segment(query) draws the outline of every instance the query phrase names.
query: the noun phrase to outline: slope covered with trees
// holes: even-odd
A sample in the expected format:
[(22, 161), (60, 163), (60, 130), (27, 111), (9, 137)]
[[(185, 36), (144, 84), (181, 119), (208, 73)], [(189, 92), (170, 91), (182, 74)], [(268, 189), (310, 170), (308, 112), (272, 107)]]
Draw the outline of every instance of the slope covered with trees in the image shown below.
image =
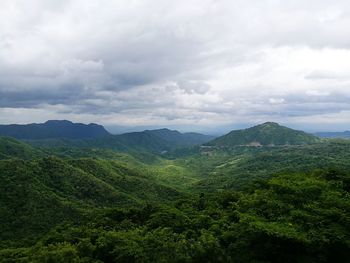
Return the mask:
[(243, 192), (224, 192), (213, 195), (202, 195), (179, 199), (170, 205), (148, 205), (136, 208), (124, 209), (120, 208), (106, 209), (93, 216), (88, 224), (74, 225), (62, 225), (51, 230), (33, 246), (28, 248), (9, 248), (0, 250), (0, 258), (4, 260), (9, 259), (25, 262), (230, 262), (346, 262), (349, 256), (350, 222), (348, 212), (350, 208), (349, 189), (350, 175), (341, 171), (330, 170), (326, 171), (316, 171), (310, 174), (289, 174), (281, 175), (267, 181), (259, 181), (252, 185), (250, 189)]
[[(346, 140), (318, 140), (308, 143), (261, 147), (241, 146), (223, 147), (219, 146), (182, 148), (166, 154), (159, 153), (163, 146), (171, 143), (154, 134), (144, 133), (123, 135), (121, 140), (114, 140), (114, 136), (85, 140), (57, 139), (48, 141), (55, 143), (54, 147), (38, 147), (10, 138), (0, 138), (0, 262), (346, 262), (350, 256), (350, 142)], [(271, 142), (268, 134), (265, 142)], [(101, 142), (95, 145), (92, 141)], [(276, 132), (285, 130), (278, 128)]]
[(2, 159), (17, 158), (28, 159), (38, 157), (43, 155), (43, 152), (27, 144), (10, 137), (0, 137), (0, 160)]
[(235, 146), (270, 146), (293, 145), (302, 145), (316, 143), (320, 140), (315, 136), (304, 132), (291, 129), (272, 122), (267, 122), (247, 129), (241, 130), (235, 130), (208, 143), (205, 145), (216, 146), (222, 146), (226, 147)]
[(171, 130), (164, 128), (166, 129), (150, 130), (146, 130), (147, 133), (155, 135), (161, 138), (169, 143), (169, 144), (177, 146), (186, 146), (197, 145), (205, 143), (215, 138), (214, 137), (214, 136), (199, 134), (201, 133), (187, 132), (189, 133), (181, 133), (175, 130)]
[[(25, 141), (34, 146), (45, 148), (59, 147), (94, 148), (100, 148), (111, 149), (115, 151), (119, 151), (128, 152), (132, 151), (137, 152), (151, 152), (159, 154), (171, 151), (178, 148), (198, 145), (209, 141), (215, 137), (196, 133), (181, 133), (175, 130), (163, 129), (158, 130), (148, 130), (140, 132), (131, 132), (117, 135), (105, 134), (105, 136), (99, 136), (89, 138), (85, 137), (57, 136), (57, 131), (44, 138), (28, 138), (25, 136), (20, 137), (27, 138)], [(46, 131), (50, 134), (50, 129)]]
[(14, 239), (33, 240), (39, 235), (44, 233), (57, 224), (63, 222), (79, 222), (96, 209), (107, 207), (130, 207), (142, 204), (146, 200), (150, 202), (163, 202), (182, 195), (175, 190), (157, 183), (153, 180), (131, 169), (127, 168), (115, 161), (88, 159), (74, 159), (64, 160), (54, 157), (47, 157), (30, 161), (18, 160), (6, 160), (0, 161), (0, 210), (2, 241), (6, 243)]

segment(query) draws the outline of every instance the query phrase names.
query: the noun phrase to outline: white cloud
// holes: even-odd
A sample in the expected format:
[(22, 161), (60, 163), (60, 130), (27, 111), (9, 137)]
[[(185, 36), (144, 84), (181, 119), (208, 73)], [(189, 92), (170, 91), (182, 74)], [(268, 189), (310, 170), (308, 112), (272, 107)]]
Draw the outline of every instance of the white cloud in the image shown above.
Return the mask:
[[(184, 1), (134, 0), (130, 1), (54, 0), (2, 0), (0, 6), (0, 108), (4, 113), (13, 108), (12, 122), (29, 122), (54, 118), (102, 122), (109, 125), (149, 125), (157, 123), (163, 125), (195, 124), (212, 126), (237, 122), (246, 123), (267, 120), (288, 120), (292, 123), (318, 120), (322, 124), (322, 118), (332, 114), (335, 123), (342, 123), (344, 112), (349, 111), (350, 88), (350, 2), (343, 0), (336, 1), (316, 0), (305, 1), (299, 0), (276, 1), (272, 0), (239, 1), (191, 0)], [(0, 121), (8, 122), (3, 116)]]

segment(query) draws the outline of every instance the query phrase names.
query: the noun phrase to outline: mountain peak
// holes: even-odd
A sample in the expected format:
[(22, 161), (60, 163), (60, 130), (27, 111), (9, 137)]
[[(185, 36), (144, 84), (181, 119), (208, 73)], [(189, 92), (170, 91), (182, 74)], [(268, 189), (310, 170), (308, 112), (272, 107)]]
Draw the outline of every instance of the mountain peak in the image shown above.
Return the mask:
[(52, 125), (67, 124), (73, 124), (73, 122), (66, 120), (47, 120), (44, 124)]
[(302, 145), (314, 143), (320, 140), (315, 136), (306, 133), (302, 131), (298, 131), (278, 124), (274, 122), (267, 122), (262, 124), (242, 130), (237, 130), (233, 131), (210, 142), (209, 141), (209, 145), (220, 146), (267, 146), (298, 145)]
[(167, 128), (161, 128), (159, 129), (150, 130), (146, 130), (144, 131), (151, 132), (179, 132), (175, 130), (171, 130)]
[(256, 126), (264, 126), (267, 127), (265, 126), (272, 127), (278, 127), (282, 126), (275, 122), (266, 122), (264, 123)]

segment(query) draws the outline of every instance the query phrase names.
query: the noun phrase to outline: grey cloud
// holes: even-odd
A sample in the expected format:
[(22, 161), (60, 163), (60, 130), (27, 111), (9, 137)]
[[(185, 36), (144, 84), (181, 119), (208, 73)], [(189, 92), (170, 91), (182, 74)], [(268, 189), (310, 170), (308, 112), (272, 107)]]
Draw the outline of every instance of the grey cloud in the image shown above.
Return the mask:
[(306, 79), (315, 80), (319, 80), (336, 79), (348, 79), (349, 77), (348, 75), (339, 73), (338, 72), (324, 71), (314, 71), (312, 72), (311, 72), (305, 76)]
[(192, 0), (184, 2), (174, 2), (150, 0), (128, 2), (77, 0), (54, 1), (36, 0), (30, 2), (22, 0), (3, 0), (0, 14), (0, 108), (12, 108), (30, 112), (30, 109), (44, 110), (52, 113), (105, 116), (109, 123), (127, 120), (133, 114), (137, 123), (145, 112), (145, 121), (163, 120), (167, 124), (195, 121), (208, 123), (241, 121), (247, 123), (248, 118), (260, 119), (268, 115), (275, 118), (286, 116), (311, 116), (315, 114), (334, 113), (349, 109), (348, 61), (345, 56), (343, 63), (311, 63), (318, 56), (332, 57), (325, 52), (337, 52), (340, 60), (343, 54), (349, 56), (350, 12), (350, 2), (343, 0), (330, 2), (325, 0), (295, 1), (234, 1)]

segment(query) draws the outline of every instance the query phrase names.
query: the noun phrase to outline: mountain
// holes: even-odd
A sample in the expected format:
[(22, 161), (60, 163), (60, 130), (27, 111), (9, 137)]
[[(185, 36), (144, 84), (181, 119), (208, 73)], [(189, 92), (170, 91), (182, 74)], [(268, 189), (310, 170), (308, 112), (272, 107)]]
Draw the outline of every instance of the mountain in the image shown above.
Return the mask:
[(235, 147), (222, 149), (219, 147), (210, 150), (212, 154), (210, 155), (203, 154), (197, 157), (196, 162), (201, 165), (194, 166), (192, 165), (188, 168), (203, 176), (203, 180), (198, 181), (198, 184), (193, 187), (193, 190), (217, 191), (219, 189), (235, 189), (240, 190), (245, 187), (249, 186), (252, 182), (273, 177), (278, 174), (302, 172), (311, 172), (317, 169), (337, 168), (346, 171), (350, 171), (350, 164), (348, 161), (350, 158), (350, 140), (329, 140), (318, 143), (293, 147)]
[(0, 160), (0, 230), (2, 234), (0, 240), (0, 247), (2, 242), (6, 243), (6, 240), (20, 239), (24, 244), (36, 236), (46, 233), (52, 227), (63, 222), (83, 222), (89, 213), (101, 208), (126, 207), (140, 206), (145, 202), (164, 201), (179, 197), (180, 193), (173, 189), (158, 183), (150, 177), (140, 174), (137, 170), (126, 167), (117, 161), (99, 160), (88, 158), (64, 160), (56, 157), (47, 157), (33, 160), (21, 160), (17, 159), (5, 160)]
[(5, 125), (0, 125), (0, 136), (6, 136), (13, 137), (19, 139), (27, 139), (31, 140), (36, 139), (64, 138), (78, 139), (91, 138), (97, 138), (110, 135), (104, 128), (103, 126), (91, 123), (92, 124), (73, 123), (69, 121), (65, 120), (50, 120), (44, 123), (35, 124), (37, 123), (22, 125), (17, 124)]
[(5, 125), (0, 125), (0, 136), (12, 137), (17, 139), (24, 140), (34, 146), (45, 147), (59, 147), (98, 148), (106, 148), (118, 151), (148, 151), (156, 153), (162, 153), (178, 147), (185, 147), (202, 144), (213, 139), (215, 137), (196, 133), (180, 133), (179, 131), (166, 129), (148, 130), (140, 132), (132, 132), (116, 135), (110, 134), (103, 126), (91, 123), (91, 124), (74, 123), (66, 120), (50, 120), (44, 123), (21, 125), (17, 124)]
[(170, 149), (173, 145), (167, 142), (167, 141), (160, 137), (152, 133), (146, 132), (148, 131), (144, 131), (142, 132), (135, 132), (127, 133), (119, 135), (115, 135), (114, 138), (120, 142), (122, 144), (134, 150), (143, 150), (161, 153), (159, 152), (170, 150)]
[(155, 153), (160, 153), (180, 147), (185, 147), (202, 144), (209, 141), (215, 137), (196, 133), (181, 133), (175, 130), (163, 129), (159, 129), (157, 130), (147, 130), (140, 132), (133, 132), (116, 135), (103, 136), (96, 138), (50, 138), (31, 140), (27, 140), (27, 142), (34, 146), (45, 147), (67, 147), (90, 148), (102, 148), (125, 152), (132, 151), (147, 151)]
[[(350, 256), (349, 232), (350, 190), (350, 140), (321, 140), (317, 143), (295, 147), (214, 147), (205, 154), (200, 152), (178, 158), (167, 158), (157, 155), (155, 161), (147, 162), (133, 156), (112, 150), (127, 145), (140, 155), (145, 153), (137, 150), (152, 146), (154, 151), (173, 145), (166, 139), (146, 131), (91, 139), (49, 139), (32, 141), (55, 141), (59, 147), (59, 142), (66, 142), (68, 147), (61, 149), (52, 148), (38, 149), (11, 138), (0, 138), (0, 176), (0, 262), (240, 262), (347, 262)], [(310, 136), (269, 122), (243, 131), (261, 142), (273, 134), (275, 139), (287, 134), (288, 144), (296, 135)], [(94, 143), (111, 149), (86, 148)], [(85, 147), (76, 147), (80, 143), (85, 143)], [(70, 142), (74, 142), (74, 147), (69, 148)]]
[(323, 138), (348, 138), (346, 139), (350, 138), (350, 131), (345, 131), (343, 132), (318, 132), (314, 134), (317, 136)]
[(146, 133), (151, 134), (163, 139), (164, 140), (168, 143), (172, 145), (179, 146), (189, 146), (206, 143), (207, 142), (215, 138), (214, 136), (199, 134), (201, 133), (181, 133), (178, 131), (174, 130), (170, 130), (166, 128), (162, 129), (150, 130), (145, 130)]
[(34, 158), (36, 157), (43, 156), (43, 153), (39, 150), (27, 144), (10, 137), (0, 137), (0, 160), (3, 159), (15, 158), (26, 159)]
[(210, 146), (271, 146), (294, 145), (303, 145), (315, 143), (320, 139), (313, 135), (300, 131), (295, 130), (285, 127), (273, 122), (267, 122), (247, 129), (231, 131), (231, 132), (225, 135), (215, 139), (206, 144)]
[(36, 147), (49, 148), (63, 148), (90, 148), (95, 148), (110, 149), (114, 151), (123, 152), (128, 152), (135, 151), (159, 153), (170, 150), (173, 147), (168, 142), (157, 136), (146, 132), (132, 132), (119, 135), (113, 135), (105, 136), (97, 138), (75, 139), (67, 138), (53, 138), (37, 140), (25, 140), (30, 144)]

